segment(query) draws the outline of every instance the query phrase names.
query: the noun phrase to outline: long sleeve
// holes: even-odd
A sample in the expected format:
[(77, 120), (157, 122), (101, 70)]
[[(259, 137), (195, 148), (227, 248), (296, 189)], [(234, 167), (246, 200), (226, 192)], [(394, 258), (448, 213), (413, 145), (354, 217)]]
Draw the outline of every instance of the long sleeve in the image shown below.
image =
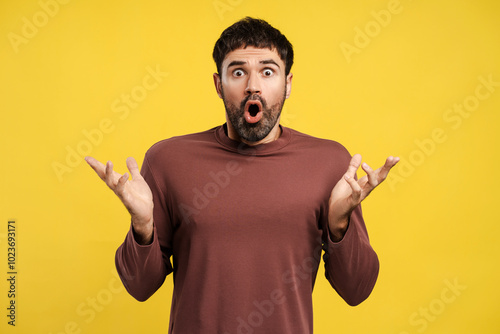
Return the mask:
[(115, 262), (118, 273), (127, 291), (135, 298), (140, 301), (145, 301), (162, 285), (167, 275), (172, 272), (172, 267), (169, 260), (170, 254), (167, 248), (161, 246), (157, 230), (157, 226), (169, 226), (166, 217), (163, 194), (156, 181), (152, 169), (151, 171), (146, 155), (141, 171), (153, 194), (154, 208), (154, 225), (153, 240), (151, 244), (147, 245), (141, 245), (136, 242), (134, 235), (133, 227), (131, 226), (125, 240), (116, 252)]
[(373, 289), (377, 279), (379, 270), (379, 263), (377, 255), (370, 244), (367, 232), (362, 215), (361, 206), (358, 206), (351, 215), (349, 225), (343, 239), (338, 242), (334, 242), (329, 238), (328, 224), (326, 224), (325, 249), (324, 259), (325, 265), (325, 275), (332, 286), (347, 303), (352, 306), (358, 305), (368, 297)]
[(346, 235), (338, 244), (327, 238), (328, 199), (332, 189), (345, 172), (351, 157), (344, 147), (336, 142), (312, 137), (284, 127), (281, 135), (276, 141), (255, 147), (244, 145), (227, 137), (224, 125), (204, 132), (171, 138), (155, 144), (148, 150), (141, 171), (153, 194), (154, 206), (154, 238), (152, 244), (144, 246), (137, 245), (132, 229), (117, 253), (117, 267), (127, 289), (136, 299), (145, 300), (160, 287), (166, 276), (173, 271), (174, 287), (172, 297), (169, 333), (198, 333), (211, 334), (244, 332), (281, 333), (313, 333), (312, 291), (316, 279), (318, 260), (321, 255), (321, 244), (325, 247), (326, 274), (332, 285), (350, 305), (358, 304), (370, 294), (378, 274), (378, 260), (369, 243), (360, 208), (353, 212)]

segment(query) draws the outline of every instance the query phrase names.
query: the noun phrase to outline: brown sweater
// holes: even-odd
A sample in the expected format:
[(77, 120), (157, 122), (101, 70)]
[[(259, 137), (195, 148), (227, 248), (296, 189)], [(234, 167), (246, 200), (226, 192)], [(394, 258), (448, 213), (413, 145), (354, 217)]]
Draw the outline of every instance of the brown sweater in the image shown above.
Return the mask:
[(151, 245), (142, 246), (135, 242), (132, 228), (116, 253), (116, 267), (129, 294), (141, 301), (147, 300), (162, 284), (166, 276), (173, 271), (174, 287), (170, 318), (169, 334), (186, 334), (313, 333), (312, 292), (322, 251), (327, 279), (342, 298), (350, 305), (357, 305), (369, 296), (377, 279), (379, 265), (377, 256), (370, 245), (360, 206), (352, 213), (347, 233), (340, 242), (334, 243), (329, 237), (327, 218), (329, 193), (348, 168), (350, 154), (337, 142), (315, 138), (284, 127), (279, 139), (271, 143), (251, 147), (229, 139), (223, 125), (204, 132), (167, 139), (152, 146), (146, 154), (141, 172), (152, 190), (154, 201), (154, 239)]

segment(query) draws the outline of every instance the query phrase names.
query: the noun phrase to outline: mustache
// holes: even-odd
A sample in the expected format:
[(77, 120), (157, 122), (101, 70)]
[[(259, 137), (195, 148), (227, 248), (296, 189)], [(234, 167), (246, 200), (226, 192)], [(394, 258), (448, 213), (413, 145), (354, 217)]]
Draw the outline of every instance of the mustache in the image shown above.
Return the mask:
[(265, 111), (267, 108), (267, 104), (265, 100), (258, 94), (251, 94), (253, 95), (248, 95), (247, 97), (243, 99), (240, 105), (240, 107), (242, 110), (244, 109), (246, 104), (249, 100), (254, 100), (252, 101), (259, 100), (262, 105), (262, 107)]

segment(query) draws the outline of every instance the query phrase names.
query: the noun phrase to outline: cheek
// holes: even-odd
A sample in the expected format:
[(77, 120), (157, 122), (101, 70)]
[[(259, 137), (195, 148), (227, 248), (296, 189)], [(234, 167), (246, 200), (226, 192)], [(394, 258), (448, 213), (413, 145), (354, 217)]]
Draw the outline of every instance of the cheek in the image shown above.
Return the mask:
[(267, 97), (268, 103), (274, 104), (275, 103), (282, 100), (284, 96), (285, 92), (285, 84), (286, 83), (282, 82), (278, 85), (274, 85), (267, 87), (266, 91), (268, 92)]
[(244, 89), (245, 89), (240, 83), (236, 82), (230, 82), (224, 81), (222, 84), (225, 98), (228, 99), (237, 99), (243, 96), (244, 94)]

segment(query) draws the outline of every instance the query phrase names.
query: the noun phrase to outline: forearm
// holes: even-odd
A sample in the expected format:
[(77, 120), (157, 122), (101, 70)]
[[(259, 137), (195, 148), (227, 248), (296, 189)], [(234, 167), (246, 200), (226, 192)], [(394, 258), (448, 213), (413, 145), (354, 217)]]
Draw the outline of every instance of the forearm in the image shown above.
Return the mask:
[(145, 223), (140, 222), (132, 218), (132, 230), (135, 241), (140, 245), (148, 245), (152, 243), (153, 242), (154, 226), (152, 219), (149, 221)]
[[(379, 263), (377, 255), (370, 245), (362, 217), (360, 208), (358, 208), (352, 213), (347, 230), (340, 241), (336, 242), (331, 238), (325, 242), (326, 252), (324, 257), (326, 277), (338, 293), (348, 304), (353, 306), (358, 304), (365, 300), (370, 294), (377, 280), (379, 269)], [(329, 236), (333, 233), (329, 232)]]
[(335, 242), (339, 242), (343, 239), (348, 227), (349, 223), (349, 218), (345, 217), (347, 218), (340, 219), (334, 222), (329, 222), (329, 235), (332, 241)]
[(151, 243), (144, 245), (139, 244), (135, 239), (133, 229), (131, 228), (124, 242), (117, 250), (115, 260), (118, 273), (125, 287), (130, 294), (139, 301), (143, 301), (149, 298), (162, 284), (165, 278), (172, 270), (170, 263), (166, 264), (164, 260), (158, 240), (154, 230)]

